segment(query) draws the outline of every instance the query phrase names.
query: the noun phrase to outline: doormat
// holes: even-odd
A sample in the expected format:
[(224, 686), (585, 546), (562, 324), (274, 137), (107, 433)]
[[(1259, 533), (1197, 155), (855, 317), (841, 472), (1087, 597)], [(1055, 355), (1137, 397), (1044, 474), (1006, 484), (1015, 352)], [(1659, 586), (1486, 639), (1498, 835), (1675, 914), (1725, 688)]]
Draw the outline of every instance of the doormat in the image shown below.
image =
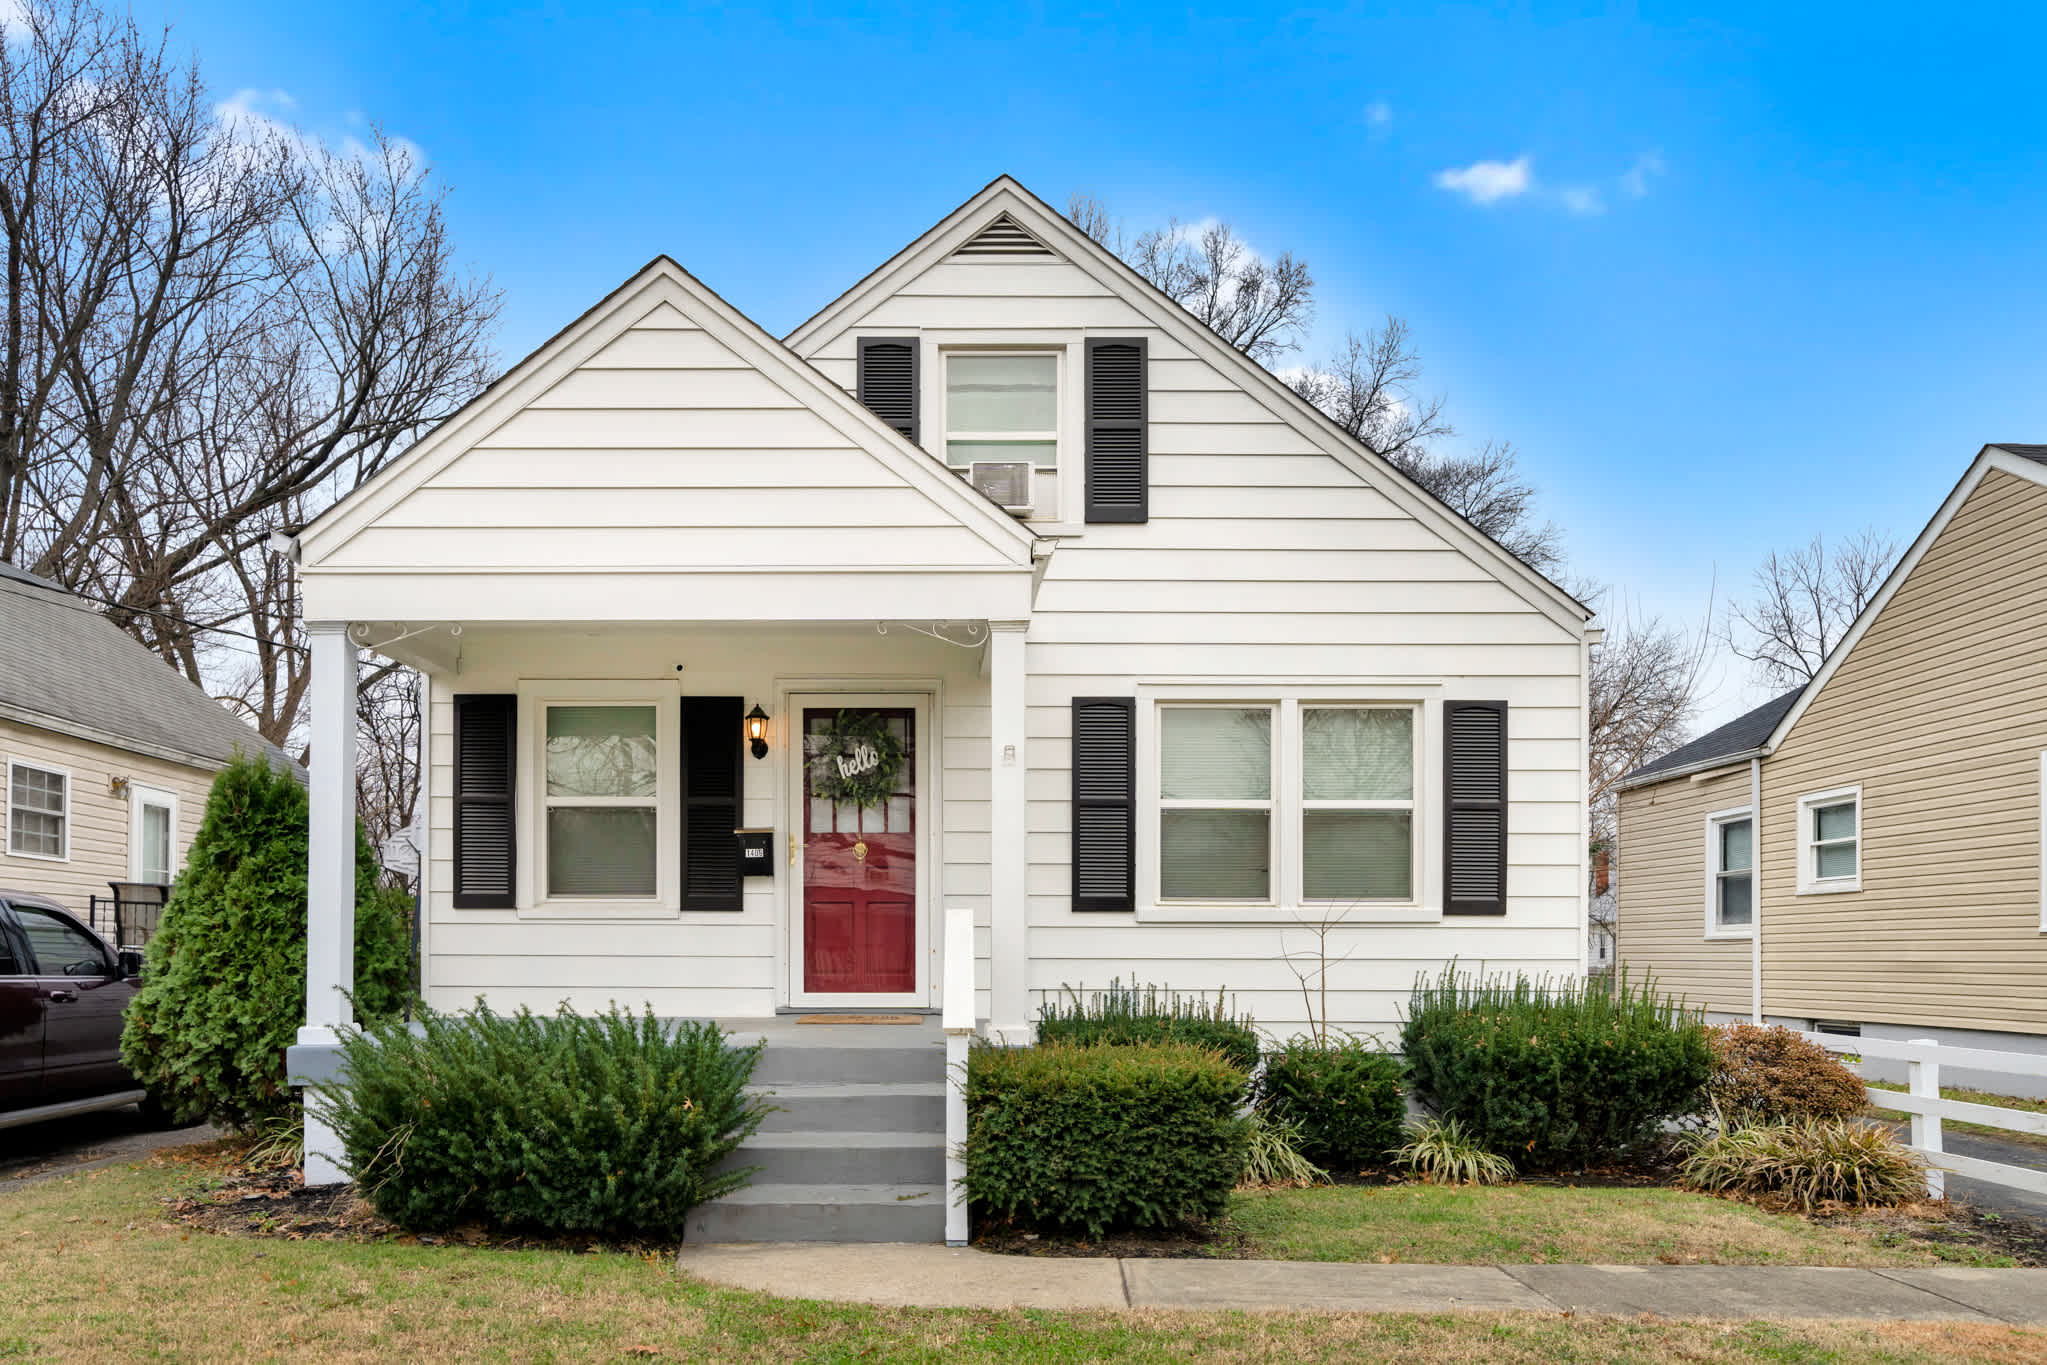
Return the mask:
[(915, 1014), (806, 1014), (798, 1017), (795, 1022), (800, 1025), (812, 1024), (823, 1025), (857, 1024), (862, 1025), (915, 1025), (924, 1022), (924, 1016)]

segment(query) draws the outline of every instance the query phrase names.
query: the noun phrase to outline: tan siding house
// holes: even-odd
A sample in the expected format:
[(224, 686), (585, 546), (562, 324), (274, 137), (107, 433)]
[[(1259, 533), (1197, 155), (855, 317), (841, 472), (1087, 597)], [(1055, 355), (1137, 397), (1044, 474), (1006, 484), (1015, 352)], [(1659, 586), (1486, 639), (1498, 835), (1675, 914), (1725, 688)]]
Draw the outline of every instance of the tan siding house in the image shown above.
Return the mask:
[[(167, 884), (175, 877), (200, 819), (214, 774), (240, 750), (287, 760), (258, 735), (107, 620), (99, 611), (53, 584), (0, 562), (0, 888), (50, 895), (84, 917), (91, 897), (111, 897), (113, 881)], [(95, 926), (112, 933), (112, 919), (106, 915)]]
[(1752, 763), (1761, 778), (1760, 841), (1746, 873), (1761, 914), (1761, 1009), (1768, 1019), (2016, 1046), (2013, 1036), (2047, 1035), (2047, 837), (2043, 837), (2043, 771), (2047, 771), (2047, 446), (1987, 446), (1811, 685), (1731, 724), (1628, 778), (1620, 799), (1621, 956), (1719, 1015), (1749, 1015), (1756, 983), (1751, 923), (1716, 922), (1713, 883), (1726, 877), (1729, 860), (1708, 829), (1712, 812), (1747, 812)]

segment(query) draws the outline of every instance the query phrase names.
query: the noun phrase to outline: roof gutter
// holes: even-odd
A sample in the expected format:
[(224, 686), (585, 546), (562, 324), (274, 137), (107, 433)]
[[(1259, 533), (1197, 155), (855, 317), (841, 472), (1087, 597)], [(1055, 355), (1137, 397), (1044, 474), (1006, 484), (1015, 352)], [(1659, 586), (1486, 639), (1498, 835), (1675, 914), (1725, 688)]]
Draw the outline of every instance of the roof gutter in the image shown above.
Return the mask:
[(1746, 762), (1768, 757), (1772, 751), (1769, 745), (1762, 746), (1702, 760), (1653, 773), (1625, 778), (1615, 784), (1613, 791), (1622, 792), (1658, 784), (1684, 777), (1703, 777), (1722, 770), (1731, 770)]

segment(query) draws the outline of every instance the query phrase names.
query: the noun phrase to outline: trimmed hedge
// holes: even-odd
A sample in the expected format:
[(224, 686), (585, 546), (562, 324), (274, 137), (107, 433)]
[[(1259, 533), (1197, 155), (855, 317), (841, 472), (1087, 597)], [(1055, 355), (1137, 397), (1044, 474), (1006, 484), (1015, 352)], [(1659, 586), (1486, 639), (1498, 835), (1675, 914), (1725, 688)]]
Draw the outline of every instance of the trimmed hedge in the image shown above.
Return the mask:
[(431, 1231), (470, 1221), (559, 1233), (678, 1238), (692, 1207), (745, 1185), (751, 1170), (713, 1172), (769, 1112), (744, 1092), (764, 1044), (735, 1048), (712, 1022), (663, 1024), (649, 1008), (643, 1016), (613, 1008), (603, 1016), (496, 1014), (480, 1003), (473, 1010), (451, 1015), (422, 1010), (417, 1032), (395, 1021), (344, 1036), (342, 1072), (333, 1085), (318, 1087), (352, 1176), (379, 1215), (408, 1229)]
[(1416, 987), (1403, 1031), (1403, 1050), (1413, 1087), (1431, 1112), (1457, 1121), (1474, 1142), (1526, 1169), (1578, 1166), (1614, 1159), (1655, 1136), (1662, 1122), (1696, 1112), (1713, 1057), (1698, 1013), (1623, 975), (1608, 987), (1460, 976), (1452, 969)]
[(969, 1133), (964, 1152), (966, 1194), (981, 1213), (1099, 1237), (1114, 1229), (1163, 1227), (1221, 1215), (1245, 1166), (1250, 1125), (1242, 1115), (1246, 1076), (1217, 1052), (1187, 1044), (1089, 1045), (1042, 1044), (1033, 1048), (977, 1047), (970, 1056), (966, 1081)]
[[(142, 986), (127, 1011), (120, 1052), (127, 1068), (177, 1123), (211, 1119), (247, 1129), (295, 1111), (295, 1095), (286, 1082), (284, 1055), (305, 1019), (308, 805), (307, 792), (289, 772), (243, 755), (218, 774), (174, 892), (146, 949)], [(408, 924), (410, 897), (379, 886), (377, 861), (358, 823), (355, 862), (354, 1004), (359, 1017), (371, 1021), (396, 1013), (413, 991)]]
[(1300, 1154), (1319, 1165), (1348, 1172), (1385, 1164), (1391, 1151), (1400, 1145), (1406, 1110), (1403, 1088), (1405, 1070), (1400, 1058), (1353, 1039), (1326, 1045), (1301, 1036), (1267, 1057), (1260, 1088), (1260, 1103), (1275, 1119), (1298, 1126)]
[(1805, 1119), (1844, 1119), (1860, 1113), (1867, 1103), (1863, 1082), (1828, 1050), (1783, 1027), (1738, 1023), (1709, 1031), (1714, 1062), (1705, 1089), (1723, 1124), (1729, 1128)]
[(1041, 1042), (1078, 1045), (1101, 1043), (1122, 1046), (1153, 1043), (1186, 1043), (1219, 1051), (1247, 1075), (1257, 1067), (1262, 1043), (1250, 1016), (1235, 1014), (1220, 991), (1212, 1001), (1202, 996), (1184, 995), (1156, 986), (1124, 986), (1118, 981), (1082, 1000), (1070, 990), (1041, 1006), (1037, 1037)]

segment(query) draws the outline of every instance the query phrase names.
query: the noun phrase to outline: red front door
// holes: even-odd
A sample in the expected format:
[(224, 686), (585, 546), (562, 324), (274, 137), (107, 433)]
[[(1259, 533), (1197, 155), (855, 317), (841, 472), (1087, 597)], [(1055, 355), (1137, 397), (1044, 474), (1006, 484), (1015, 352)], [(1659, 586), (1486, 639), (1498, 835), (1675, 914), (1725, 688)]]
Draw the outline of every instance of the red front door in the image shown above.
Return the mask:
[[(844, 708), (847, 716), (877, 714), (902, 747), (903, 761), (893, 795), (866, 807), (816, 795), (815, 758), (806, 759), (804, 812), (803, 955), (804, 991), (822, 994), (908, 994), (916, 991), (916, 754), (915, 713), (910, 708)], [(802, 727), (806, 737), (828, 734), (839, 721), (841, 708), (805, 708)]]

